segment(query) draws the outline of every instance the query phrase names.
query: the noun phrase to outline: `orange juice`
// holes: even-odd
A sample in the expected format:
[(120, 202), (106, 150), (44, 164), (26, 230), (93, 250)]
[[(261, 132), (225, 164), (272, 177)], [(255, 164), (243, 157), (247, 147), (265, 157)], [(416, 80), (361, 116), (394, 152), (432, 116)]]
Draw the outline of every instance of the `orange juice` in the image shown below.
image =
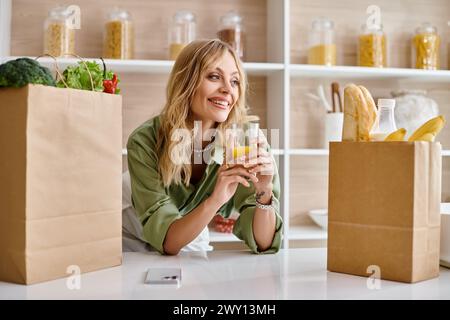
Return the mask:
[(233, 157), (234, 159), (241, 158), (241, 157), (249, 154), (250, 152), (250, 146), (238, 146), (233, 148)]

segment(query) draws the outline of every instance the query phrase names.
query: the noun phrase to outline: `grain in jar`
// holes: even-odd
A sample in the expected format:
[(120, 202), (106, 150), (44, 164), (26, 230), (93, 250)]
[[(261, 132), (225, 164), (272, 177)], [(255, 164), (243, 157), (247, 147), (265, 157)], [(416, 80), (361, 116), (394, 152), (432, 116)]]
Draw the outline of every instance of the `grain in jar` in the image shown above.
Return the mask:
[(236, 12), (233, 10), (228, 12), (220, 18), (220, 27), (217, 35), (219, 39), (227, 43), (234, 49), (241, 60), (244, 60), (244, 56), (245, 50), (244, 51), (245, 34), (243, 28), (242, 21), (242, 17)]
[(375, 25), (371, 26), (363, 25), (362, 32), (359, 36), (358, 47), (358, 65), (366, 67), (386, 67), (387, 65), (386, 35), (383, 31), (383, 25)]
[(170, 22), (168, 39), (169, 45), (169, 59), (174, 60), (178, 57), (179, 53), (183, 50), (186, 45), (195, 40), (196, 34), (196, 18), (194, 14), (190, 11), (180, 10), (182, 11), (177, 11)]
[(308, 64), (323, 65), (331, 66), (336, 65), (336, 60), (337, 52), (335, 40), (334, 23), (330, 20), (322, 17), (313, 21), (312, 23), (308, 41), (309, 42), (308, 51)]
[(118, 9), (115, 9), (108, 14), (108, 18), (105, 24), (103, 56), (106, 58), (115, 59), (134, 59), (134, 26), (130, 14), (126, 11)]
[(439, 69), (440, 61), (440, 36), (438, 35), (437, 28), (433, 26), (429, 23), (424, 23), (417, 28), (412, 40), (412, 67), (418, 69), (424, 69), (435, 70)]
[(448, 66), (449, 71), (450, 69), (450, 41), (447, 46), (447, 50)]
[(75, 30), (69, 22), (70, 13), (66, 7), (56, 7), (49, 11), (49, 13), (44, 25), (44, 54), (49, 54), (58, 57), (67, 54), (75, 54)]

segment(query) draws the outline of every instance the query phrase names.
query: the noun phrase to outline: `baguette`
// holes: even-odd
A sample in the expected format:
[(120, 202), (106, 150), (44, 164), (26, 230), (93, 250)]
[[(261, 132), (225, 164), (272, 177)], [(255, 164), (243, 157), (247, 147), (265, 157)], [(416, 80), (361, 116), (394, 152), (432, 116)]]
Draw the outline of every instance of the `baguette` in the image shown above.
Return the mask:
[(344, 90), (344, 117), (342, 141), (370, 141), (370, 132), (376, 121), (377, 117), (377, 110), (373, 99), (369, 91), (365, 87), (352, 84), (348, 84)]
[(342, 141), (358, 141), (358, 105), (363, 98), (360, 90), (355, 84), (350, 84), (345, 87), (344, 92), (344, 117), (343, 126)]
[(370, 141), (370, 133), (373, 127), (378, 125), (374, 124), (377, 120), (377, 109), (374, 101), (369, 91), (363, 86), (359, 86), (360, 90), (361, 90), (365, 100), (367, 109), (365, 111), (359, 118), (359, 124), (360, 128), (359, 132), (360, 138), (359, 136), (359, 141)]

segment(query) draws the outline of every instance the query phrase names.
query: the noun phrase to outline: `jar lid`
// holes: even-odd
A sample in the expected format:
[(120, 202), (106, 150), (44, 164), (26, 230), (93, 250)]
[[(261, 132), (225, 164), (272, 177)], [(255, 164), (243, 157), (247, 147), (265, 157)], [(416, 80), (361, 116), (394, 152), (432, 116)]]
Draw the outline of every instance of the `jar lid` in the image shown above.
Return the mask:
[(333, 29), (334, 27), (334, 22), (331, 20), (327, 18), (323, 17), (319, 17), (312, 22), (312, 29), (317, 30), (322, 30)]
[(363, 31), (372, 32), (378, 32), (383, 31), (383, 24), (368, 24), (366, 23), (362, 25), (361, 28)]
[(430, 23), (429, 22), (425, 22), (420, 25), (420, 26), (416, 28), (416, 33), (420, 34), (421, 33), (437, 33), (437, 28)]
[(53, 18), (61, 18), (65, 19), (69, 17), (71, 13), (68, 9), (68, 7), (63, 6), (59, 6), (54, 8), (49, 11), (49, 16)]
[(242, 17), (234, 10), (230, 10), (232, 11), (229, 11), (219, 19), (223, 25), (233, 25), (240, 24), (242, 21)]
[(177, 23), (192, 22), (196, 21), (195, 20), (195, 13), (194, 15), (191, 11), (185, 10), (181, 10), (176, 12), (173, 18), (173, 21)]
[(108, 14), (108, 19), (111, 20), (128, 20), (132, 17), (131, 16), (128, 11), (124, 10), (117, 7), (114, 7)]

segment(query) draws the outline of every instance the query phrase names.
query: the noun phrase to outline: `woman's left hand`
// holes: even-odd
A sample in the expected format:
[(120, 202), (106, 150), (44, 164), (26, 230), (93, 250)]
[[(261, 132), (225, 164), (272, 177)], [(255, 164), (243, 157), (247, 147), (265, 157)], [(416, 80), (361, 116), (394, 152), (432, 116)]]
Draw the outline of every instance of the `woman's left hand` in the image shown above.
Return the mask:
[(272, 182), (274, 174), (275, 168), (274, 160), (271, 154), (267, 150), (269, 145), (264, 135), (260, 134), (258, 141), (258, 150), (257, 157), (248, 159), (244, 166), (250, 173), (255, 174), (258, 179), (258, 182), (254, 182), (254, 186), (256, 190), (256, 192), (261, 191), (272, 191)]

